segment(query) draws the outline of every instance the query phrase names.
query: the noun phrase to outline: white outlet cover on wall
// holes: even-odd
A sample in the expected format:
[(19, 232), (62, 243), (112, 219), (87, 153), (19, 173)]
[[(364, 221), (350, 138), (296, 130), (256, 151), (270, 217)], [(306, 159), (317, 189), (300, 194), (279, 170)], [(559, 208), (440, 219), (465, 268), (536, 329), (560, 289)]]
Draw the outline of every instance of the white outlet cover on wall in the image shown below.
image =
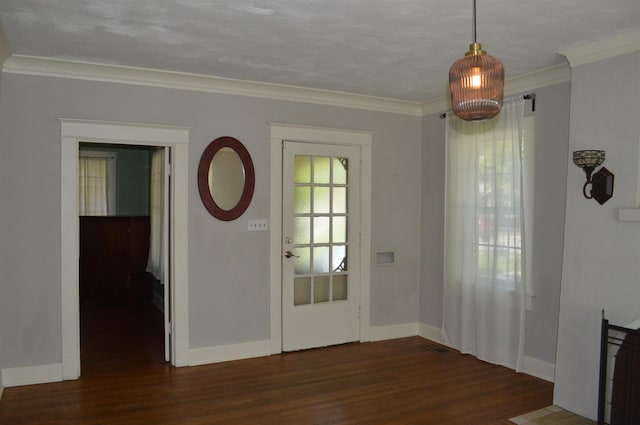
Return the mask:
[(252, 220), (248, 220), (248, 230), (251, 231), (267, 231), (269, 228), (267, 219), (254, 219)]

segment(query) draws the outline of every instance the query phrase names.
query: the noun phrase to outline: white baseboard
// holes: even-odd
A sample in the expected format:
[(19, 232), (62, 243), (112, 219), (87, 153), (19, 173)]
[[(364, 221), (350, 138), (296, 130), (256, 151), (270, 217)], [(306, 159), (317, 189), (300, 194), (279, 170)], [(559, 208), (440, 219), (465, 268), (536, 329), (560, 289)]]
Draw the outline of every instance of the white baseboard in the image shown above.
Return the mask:
[[(258, 357), (271, 355), (280, 351), (278, 350), (274, 351), (273, 343), (269, 340), (260, 341), (236, 344), (198, 348), (189, 350), (189, 365), (192, 366)], [(370, 341), (376, 341), (406, 337), (418, 335), (418, 323), (406, 323), (408, 324), (374, 327), (370, 327)]]
[(442, 336), (442, 332), (441, 328), (439, 328), (423, 323), (419, 323), (419, 331), (418, 335), (422, 337), (430, 340), (440, 344), (444, 344)]
[(523, 364), (523, 372), (529, 375), (531, 375), (547, 381), (553, 383), (555, 379), (555, 365), (551, 363), (545, 362), (535, 358), (527, 356), (525, 356)]
[(408, 323), (404, 324), (372, 327), (370, 329), (370, 341), (377, 341), (400, 338), (418, 335), (418, 323)]
[[(198, 348), (189, 350), (189, 365), (192, 366), (258, 357), (271, 355), (281, 351), (274, 349), (272, 342), (268, 340), (220, 346)], [(369, 328), (370, 341), (377, 341), (407, 337), (419, 335), (419, 328), (428, 327), (428, 325), (414, 323), (405, 323), (405, 324), (382, 326), (374, 326)], [(437, 341), (433, 335), (437, 335), (437, 331), (432, 331), (427, 338)]]
[(272, 354), (272, 342), (269, 340), (219, 346), (198, 348), (189, 350), (189, 365), (193, 366), (235, 360), (245, 359), (264, 356), (268, 356)]
[(9, 368), (3, 369), (0, 374), (2, 379), (1, 384), (3, 387), (7, 387), (37, 384), (62, 381), (63, 377), (62, 364), (53, 364), (49, 365), (44, 365), (27, 367)]
[[(272, 355), (273, 351), (272, 342), (268, 340), (212, 347), (189, 349), (189, 365), (193, 366), (235, 360)], [(8, 368), (0, 370), (0, 398), (4, 387), (27, 385), (63, 381), (62, 364), (52, 364), (28, 367)], [(371, 327), (371, 341), (376, 341), (407, 337), (417, 335), (442, 344), (441, 329), (421, 323), (408, 323), (406, 324), (375, 327)], [(530, 357), (525, 357), (523, 372), (550, 382), (554, 382), (555, 365)]]

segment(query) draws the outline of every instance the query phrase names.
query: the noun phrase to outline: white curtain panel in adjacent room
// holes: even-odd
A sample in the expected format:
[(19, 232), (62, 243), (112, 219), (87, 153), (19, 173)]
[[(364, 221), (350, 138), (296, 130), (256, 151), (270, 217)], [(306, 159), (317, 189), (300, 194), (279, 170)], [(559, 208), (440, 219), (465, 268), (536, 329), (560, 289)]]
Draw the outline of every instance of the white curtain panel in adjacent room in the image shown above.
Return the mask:
[(164, 148), (153, 151), (151, 158), (150, 197), (150, 245), (147, 269), (153, 276), (161, 282), (164, 282), (163, 247), (164, 207), (165, 174), (164, 169), (165, 162), (164, 155)]
[(104, 216), (108, 215), (109, 207), (108, 203), (109, 185), (109, 159), (98, 157), (80, 157), (78, 164), (78, 214), (82, 216)]

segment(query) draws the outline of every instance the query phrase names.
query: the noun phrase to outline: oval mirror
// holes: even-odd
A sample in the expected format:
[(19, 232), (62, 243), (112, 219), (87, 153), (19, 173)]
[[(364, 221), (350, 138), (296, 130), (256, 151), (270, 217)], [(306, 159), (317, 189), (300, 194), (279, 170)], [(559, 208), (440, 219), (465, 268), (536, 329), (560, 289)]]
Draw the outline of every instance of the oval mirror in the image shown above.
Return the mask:
[(241, 142), (232, 137), (225, 136), (216, 139), (209, 144), (203, 153), (200, 162), (198, 172), (198, 187), (201, 199), (206, 209), (215, 217), (224, 221), (235, 220), (245, 212), (251, 201), (253, 194), (255, 182), (255, 175), (252, 161), (248, 151)]

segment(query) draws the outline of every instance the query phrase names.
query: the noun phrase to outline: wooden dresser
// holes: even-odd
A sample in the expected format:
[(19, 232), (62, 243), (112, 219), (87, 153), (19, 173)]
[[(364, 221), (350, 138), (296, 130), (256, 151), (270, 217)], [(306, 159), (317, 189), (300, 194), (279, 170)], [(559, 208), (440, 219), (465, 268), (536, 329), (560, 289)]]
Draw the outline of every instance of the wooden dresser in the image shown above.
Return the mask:
[(108, 216), (80, 216), (80, 299), (86, 301), (123, 304), (130, 305), (135, 302), (150, 300), (152, 293), (152, 278), (146, 271), (149, 250), (150, 222), (148, 216)]

